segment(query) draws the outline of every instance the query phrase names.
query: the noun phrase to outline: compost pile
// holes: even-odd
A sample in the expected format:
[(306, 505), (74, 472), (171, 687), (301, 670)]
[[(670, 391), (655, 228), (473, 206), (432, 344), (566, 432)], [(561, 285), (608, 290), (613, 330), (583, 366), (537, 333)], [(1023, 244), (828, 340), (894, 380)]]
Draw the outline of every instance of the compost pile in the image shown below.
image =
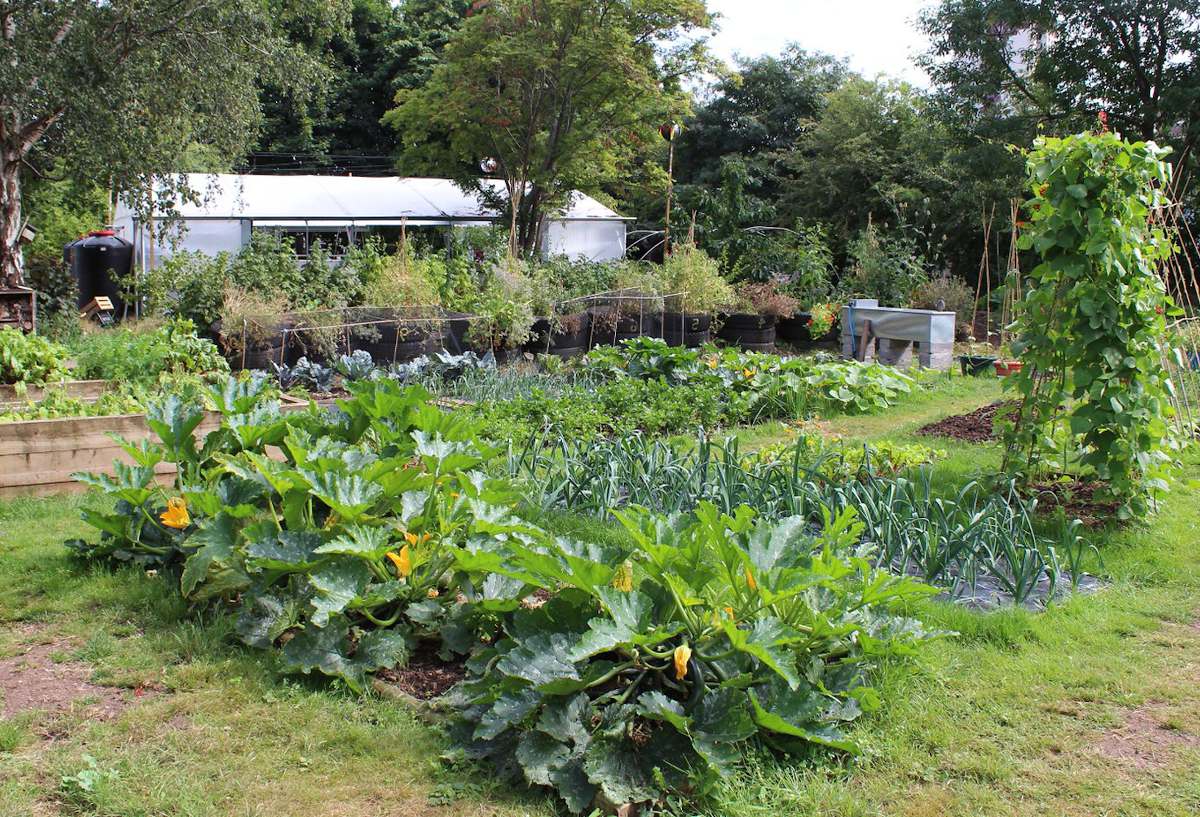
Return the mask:
[(1015, 403), (1002, 401), (986, 405), (966, 414), (950, 416), (921, 428), (917, 431), (922, 435), (948, 437), (969, 442), (988, 442), (997, 439), (995, 428), (995, 420), (999, 411), (1015, 406)]

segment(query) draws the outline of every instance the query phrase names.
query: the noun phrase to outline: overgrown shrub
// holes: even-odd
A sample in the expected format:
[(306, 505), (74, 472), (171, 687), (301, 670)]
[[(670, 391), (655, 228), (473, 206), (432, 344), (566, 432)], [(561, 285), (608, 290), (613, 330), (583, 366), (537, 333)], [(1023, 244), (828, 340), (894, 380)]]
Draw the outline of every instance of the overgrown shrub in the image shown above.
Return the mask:
[(178, 252), (161, 260), (158, 265), (142, 273), (140, 289), (145, 300), (146, 314), (151, 316), (184, 318), (191, 321), (198, 327), (207, 328), (221, 318), (226, 286), (232, 281), (232, 255), (223, 252), (213, 256), (198, 252)]
[(871, 222), (861, 234), (852, 241), (849, 248), (850, 269), (841, 287), (856, 297), (877, 299), (881, 306), (902, 307), (911, 305), (915, 293), (929, 278), (925, 268), (925, 260), (920, 254), (913, 238), (898, 231), (885, 232)]
[(473, 311), (476, 317), (471, 323), (468, 332), (468, 339), (474, 344), (484, 349), (518, 348), (529, 340), (535, 316), (533, 306), (534, 298), (530, 290), (530, 281), (526, 278), (524, 263), (516, 259), (506, 258), (488, 271), (487, 281), (474, 302)]
[(737, 287), (734, 300), (729, 306), (731, 311), (739, 311), (779, 318), (790, 318), (799, 307), (799, 303), (792, 297), (784, 293), (772, 282), (761, 283), (744, 283)]
[(731, 302), (734, 296), (732, 288), (721, 275), (719, 262), (691, 243), (681, 242), (674, 246), (671, 253), (664, 259), (660, 275), (664, 292), (673, 296), (667, 299), (666, 306), (669, 310), (691, 313), (710, 313)]
[(911, 305), (915, 308), (924, 309), (935, 309), (939, 301), (944, 302), (944, 309), (956, 313), (956, 335), (961, 339), (971, 334), (976, 310), (975, 293), (966, 282), (947, 273), (943, 274), (922, 284), (913, 292)]
[(68, 343), (78, 338), (81, 331), (78, 304), (78, 286), (67, 264), (61, 256), (48, 257), (31, 255), (27, 256), (24, 274), (26, 284), (37, 292), (37, 333), (57, 342)]
[(403, 243), (396, 252), (381, 263), (373, 258), (369, 268), (375, 277), (367, 279), (363, 286), (363, 301), (367, 306), (396, 307), (436, 306), (441, 303), (440, 283), (446, 280), (446, 263), (443, 258), (432, 256), (419, 256), (409, 243)]
[(732, 276), (735, 280), (776, 283), (781, 292), (795, 299), (806, 309), (829, 298), (832, 290), (833, 256), (828, 244), (826, 227), (819, 225), (805, 225), (799, 222), (794, 231), (770, 231), (747, 239), (747, 248), (733, 267)]

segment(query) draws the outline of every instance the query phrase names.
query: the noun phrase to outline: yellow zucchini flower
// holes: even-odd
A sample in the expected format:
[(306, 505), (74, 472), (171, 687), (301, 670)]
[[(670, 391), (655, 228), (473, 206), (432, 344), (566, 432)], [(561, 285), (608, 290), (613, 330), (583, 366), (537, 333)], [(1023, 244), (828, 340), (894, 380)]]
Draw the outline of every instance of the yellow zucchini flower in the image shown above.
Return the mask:
[(177, 529), (184, 529), (191, 523), (190, 516), (187, 510), (186, 502), (183, 497), (175, 497), (168, 499), (167, 508), (160, 516), (161, 521), (165, 526)]
[(757, 583), (750, 569), (746, 567), (745, 571), (746, 581), (749, 588), (751, 591), (757, 590)]
[(397, 576), (401, 578), (406, 578), (412, 573), (412, 567), (409, 547), (407, 544), (403, 546), (398, 554), (394, 552), (387, 552), (387, 557), (393, 564), (396, 570)]
[(692, 651), (686, 642), (676, 648), (673, 654), (673, 658), (676, 680), (681, 680), (687, 675), (688, 669), (688, 663), (691, 657)]
[(633, 588), (633, 566), (631, 560), (625, 560), (618, 568), (612, 579), (611, 586), (616, 589), (623, 592), (631, 592)]

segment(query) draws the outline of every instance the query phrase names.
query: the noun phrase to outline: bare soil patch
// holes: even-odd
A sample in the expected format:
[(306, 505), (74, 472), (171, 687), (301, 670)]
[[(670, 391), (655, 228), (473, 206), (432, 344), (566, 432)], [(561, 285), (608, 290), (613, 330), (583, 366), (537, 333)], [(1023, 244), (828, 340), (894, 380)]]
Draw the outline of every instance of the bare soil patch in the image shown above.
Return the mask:
[(995, 402), (963, 415), (953, 415), (922, 427), (917, 431), (921, 435), (947, 437), (976, 443), (994, 441), (997, 437), (994, 425), (998, 412), (1016, 405), (1010, 402)]
[(462, 680), (465, 675), (465, 670), (461, 662), (445, 662), (432, 652), (417, 652), (404, 667), (381, 671), (377, 676), (384, 682), (400, 691), (418, 700), (425, 701), (438, 697)]
[(9, 717), (26, 711), (64, 712), (82, 701), (93, 718), (108, 719), (116, 716), (127, 704), (122, 691), (116, 688), (96, 685), (89, 681), (93, 669), (89, 665), (76, 661), (55, 661), (53, 656), (71, 651), (72, 646), (69, 642), (59, 640), (31, 646), (17, 655), (0, 659), (0, 694), (3, 698), (3, 715)]
[(1095, 745), (1096, 752), (1107, 759), (1139, 772), (1159, 770), (1172, 764), (1180, 750), (1200, 750), (1200, 737), (1165, 725), (1161, 721), (1158, 714), (1164, 707), (1160, 704), (1150, 704), (1127, 712), (1123, 725), (1105, 734)]
[(1102, 497), (1098, 498), (1097, 494), (1102, 492), (1103, 486), (1097, 483), (1073, 479), (1051, 482), (1037, 483), (1029, 487), (1030, 493), (1038, 499), (1039, 510), (1048, 512), (1061, 507), (1068, 518), (1076, 518), (1089, 527), (1098, 527), (1116, 519), (1117, 502)]

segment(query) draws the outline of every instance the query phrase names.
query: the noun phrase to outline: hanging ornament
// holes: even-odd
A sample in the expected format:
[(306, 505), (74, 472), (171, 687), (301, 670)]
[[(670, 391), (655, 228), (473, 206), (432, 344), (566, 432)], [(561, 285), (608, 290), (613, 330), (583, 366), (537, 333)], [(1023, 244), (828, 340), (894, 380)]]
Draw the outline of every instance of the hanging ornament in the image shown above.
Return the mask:
[(486, 157), (480, 161), (479, 166), (481, 170), (484, 174), (490, 174), (495, 173), (499, 166), (498, 161), (492, 157)]
[(665, 123), (659, 127), (659, 132), (663, 139), (668, 142), (673, 142), (680, 134), (682, 130), (682, 126), (677, 123)]

